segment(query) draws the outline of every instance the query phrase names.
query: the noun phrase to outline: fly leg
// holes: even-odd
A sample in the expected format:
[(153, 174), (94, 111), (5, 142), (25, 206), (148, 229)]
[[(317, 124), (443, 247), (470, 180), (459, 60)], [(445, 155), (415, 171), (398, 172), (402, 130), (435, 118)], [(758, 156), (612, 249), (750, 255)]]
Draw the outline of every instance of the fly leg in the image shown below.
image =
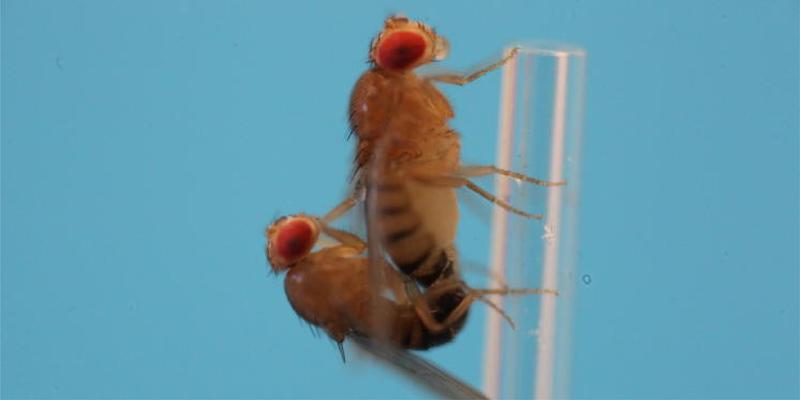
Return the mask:
[(341, 202), (319, 220), (324, 224), (328, 224), (333, 221), (339, 218), (352, 208), (359, 202), (362, 195), (362, 191), (357, 189), (353, 191), (353, 193)]
[[(533, 295), (540, 295), (549, 294), (557, 296), (559, 292), (548, 289), (524, 289), (510, 288), (488, 289), (473, 289), (468, 287), (462, 282), (459, 283), (467, 289), (467, 295), (458, 306), (450, 314), (441, 325), (448, 326), (456, 322), (468, 309), (472, 302), (476, 300), (483, 302), (489, 306), (497, 312), (508, 322), (512, 329), (516, 328), (515, 324), (508, 314), (504, 312), (501, 308), (482, 296), (489, 295), (501, 295), (510, 296)], [(442, 291), (448, 288), (441, 288)]]
[(320, 222), (321, 229), (324, 233), (342, 244), (354, 249), (358, 253), (362, 253), (367, 247), (366, 243), (358, 236), (352, 233), (332, 227)]
[(474, 183), (464, 178), (464, 185), (469, 189), (491, 202), (512, 213), (526, 218), (539, 220), (543, 219), (543, 214), (532, 214), (515, 208), (508, 203), (481, 188)]
[(492, 165), (481, 165), (477, 166), (461, 166), (457, 173), (459, 175), (463, 177), (475, 177), (484, 176), (492, 174), (497, 174), (541, 186), (551, 187), (556, 186), (562, 186), (566, 184), (566, 181), (562, 180), (558, 181), (548, 181), (542, 180), (519, 173), (499, 168)]
[[(474, 301), (480, 299), (480, 295), (471, 291), (463, 282), (454, 280), (435, 287), (431, 287), (423, 296), (417, 289), (416, 293), (409, 294), (410, 299), (415, 308), (416, 312), (424, 326), (432, 333), (436, 334), (444, 331), (454, 324), (467, 312)], [(435, 319), (424, 297), (459, 289), (465, 289), (469, 290), (466, 295), (461, 301), (449, 314), (444, 321), (440, 322)], [(513, 328), (515, 325), (511, 319), (502, 309), (490, 302), (488, 304), (504, 318)]]
[(353, 193), (337, 205), (323, 217), (316, 219), (322, 231), (329, 236), (343, 244), (351, 247), (355, 249), (360, 253), (366, 249), (366, 245), (363, 240), (356, 235), (346, 231), (334, 228), (329, 223), (339, 218), (352, 208), (359, 202), (362, 195), (361, 190), (354, 190)]
[(490, 307), (499, 313), (510, 325), (512, 329), (517, 329), (513, 321), (498, 305), (483, 296), (492, 294), (501, 295), (521, 295), (536, 294), (540, 295), (547, 294), (558, 295), (557, 291), (546, 289), (521, 289), (501, 288), (499, 289), (470, 289), (472, 294), (478, 296), (477, 299)]
[(503, 65), (517, 54), (519, 48), (515, 47), (508, 52), (503, 58), (498, 61), (488, 65), (473, 72), (464, 75), (455, 73), (438, 73), (425, 76), (425, 79), (443, 83), (453, 84), (461, 86), (471, 82), (480, 77), (498, 68)]
[(486, 289), (477, 289), (469, 288), (470, 292), (479, 296), (492, 295), (517, 296), (526, 295), (549, 295), (558, 296), (559, 294), (558, 290), (548, 289), (532, 289), (510, 288)]
[[(454, 324), (466, 313), (473, 302), (477, 300), (485, 303), (501, 315), (514, 330), (515, 325), (512, 319), (497, 305), (483, 297), (490, 294), (501, 295), (515, 295), (548, 294), (558, 295), (557, 291), (546, 289), (470, 289), (464, 282), (453, 280), (431, 288), (423, 295), (416, 286), (406, 285), (409, 292), (409, 298), (422, 322), (432, 333), (438, 333), (444, 331)], [(467, 291), (466, 295), (442, 322), (436, 321), (425, 298), (429, 296), (446, 293), (458, 289), (463, 289)]]
[(543, 214), (532, 214), (516, 208), (482, 188), (468, 179), (459, 176), (447, 175), (435, 175), (427, 173), (416, 172), (412, 174), (417, 180), (434, 185), (456, 187), (465, 187), (498, 206), (512, 213), (526, 218), (539, 220), (543, 219)]
[(488, 278), (492, 283), (496, 284), (499, 288), (504, 289), (509, 287), (508, 283), (502, 275), (488, 269), (483, 265), (476, 262), (463, 261), (458, 264), (458, 271), (468, 274), (476, 274)]
[(408, 293), (408, 297), (422, 323), (426, 329), (435, 334), (440, 333), (444, 331), (468, 311), (470, 305), (475, 299), (464, 298), (459, 304), (448, 316), (445, 321), (440, 322), (435, 319), (427, 302), (426, 297), (434, 293), (443, 292), (461, 288), (465, 285), (459, 281), (452, 281), (442, 284), (435, 288), (429, 288), (425, 294), (422, 294), (414, 282), (407, 282), (406, 289)]

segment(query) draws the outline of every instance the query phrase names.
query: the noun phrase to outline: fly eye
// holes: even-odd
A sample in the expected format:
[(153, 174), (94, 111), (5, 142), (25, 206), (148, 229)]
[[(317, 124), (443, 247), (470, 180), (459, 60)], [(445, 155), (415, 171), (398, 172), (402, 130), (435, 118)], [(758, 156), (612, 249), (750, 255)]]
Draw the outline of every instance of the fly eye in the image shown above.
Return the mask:
[(317, 231), (312, 222), (306, 218), (299, 217), (277, 221), (268, 231), (268, 256), (270, 263), (275, 271), (279, 271), (287, 268), (309, 254), (316, 241)]
[(390, 33), (380, 40), (377, 50), (377, 57), (376, 61), (379, 66), (392, 70), (401, 71), (417, 65), (426, 52), (428, 46), (428, 42), (422, 34), (412, 31), (399, 31)]
[(278, 233), (276, 246), (278, 254), (282, 257), (288, 260), (298, 259), (308, 253), (313, 246), (313, 230), (310, 224), (304, 220), (298, 219), (287, 222)]

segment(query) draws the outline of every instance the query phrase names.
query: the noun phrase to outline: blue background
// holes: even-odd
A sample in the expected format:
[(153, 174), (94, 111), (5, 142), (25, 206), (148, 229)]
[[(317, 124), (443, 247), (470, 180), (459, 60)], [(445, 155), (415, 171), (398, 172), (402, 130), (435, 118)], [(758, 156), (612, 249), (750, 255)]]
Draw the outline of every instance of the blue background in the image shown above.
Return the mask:
[[(334, 345), (311, 334), (288, 307), (280, 280), (269, 276), (263, 253), (263, 227), (278, 215), (300, 211), (323, 213), (344, 194), (352, 143), (346, 140), (345, 107), (352, 83), (365, 68), (366, 48), (387, 14), (398, 11), (431, 23), (452, 42), (452, 53), (444, 64), (461, 70), (496, 54), (507, 42), (528, 39), (553, 39), (583, 45), (589, 52), (587, 114), (583, 157), (580, 268), (593, 282), (580, 286), (574, 335), (573, 395), (590, 398), (705, 398), (798, 397), (798, 383), (798, 3), (794, 1), (624, 1), (426, 2), (2, 1), (2, 397), (419, 397), (416, 388), (363, 362), (341, 363)], [(464, 88), (446, 88), (458, 112), (454, 124), (462, 133), (466, 161), (493, 163), (500, 74), (492, 74)], [(470, 381), (480, 385), (482, 310), (456, 342), (432, 355)], [(485, 231), (485, 218), (467, 220), (461, 232)], [(484, 262), (486, 250), (464, 247), (465, 257)], [(474, 233), (472, 242), (485, 243), (485, 233)]]

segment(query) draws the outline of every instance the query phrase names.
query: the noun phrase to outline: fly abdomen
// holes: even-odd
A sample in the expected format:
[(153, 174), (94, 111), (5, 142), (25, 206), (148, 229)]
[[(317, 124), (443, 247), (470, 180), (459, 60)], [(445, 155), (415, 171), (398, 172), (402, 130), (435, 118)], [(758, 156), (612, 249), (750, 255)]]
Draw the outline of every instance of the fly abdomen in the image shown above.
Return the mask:
[[(453, 289), (428, 300), (429, 307), (435, 320), (440, 323), (444, 323), (456, 312), (463, 312), (456, 319), (448, 323), (445, 329), (440, 332), (433, 332), (427, 331), (427, 340), (429, 347), (437, 346), (451, 341), (462, 328), (465, 324), (468, 316), (469, 309), (457, 310), (466, 297), (466, 290), (462, 287), (457, 287)], [(438, 282), (446, 283), (443, 280)]]
[(424, 287), (428, 287), (439, 279), (454, 275), (453, 261), (447, 252), (429, 231), (430, 227), (414, 207), (415, 200), (412, 193), (419, 193), (409, 190), (409, 183), (405, 179), (385, 176), (367, 186), (370, 193), (368, 203), (369, 223), (377, 233), (383, 250), (396, 268), (404, 274), (414, 279)]
[(445, 323), (455, 311), (462, 313), (452, 321), (448, 322), (442, 330), (435, 331), (428, 328), (416, 314), (419, 310), (415, 311), (413, 317), (401, 318), (401, 326), (397, 327), (398, 337), (395, 342), (402, 347), (417, 350), (424, 350), (441, 345), (452, 341), (465, 324), (468, 314), (468, 309), (456, 310), (466, 297), (466, 290), (462, 287), (455, 287), (454, 289), (427, 299), (428, 310), (423, 311), (431, 313), (432, 317), (439, 323)]
[(402, 180), (384, 179), (368, 186), (368, 190), (372, 193), (368, 196), (368, 220), (372, 228), (376, 231), (382, 247), (393, 264), (402, 272), (408, 276), (413, 277), (414, 272), (428, 262), (436, 249), (430, 236), (424, 231), (422, 221), (412, 207), (412, 200)]
[(435, 260), (435, 262), (430, 262), (414, 271), (413, 276), (418, 283), (425, 287), (429, 287), (437, 281), (441, 279), (447, 279), (453, 276), (455, 272), (455, 268), (454, 263), (446, 250), (441, 250)]
[(433, 332), (427, 328), (420, 318), (417, 316), (413, 306), (409, 306), (406, 313), (402, 313), (400, 317), (395, 321), (394, 332), (392, 341), (399, 347), (414, 350), (426, 350), (449, 342), (453, 340), (459, 329), (445, 329), (439, 332)]

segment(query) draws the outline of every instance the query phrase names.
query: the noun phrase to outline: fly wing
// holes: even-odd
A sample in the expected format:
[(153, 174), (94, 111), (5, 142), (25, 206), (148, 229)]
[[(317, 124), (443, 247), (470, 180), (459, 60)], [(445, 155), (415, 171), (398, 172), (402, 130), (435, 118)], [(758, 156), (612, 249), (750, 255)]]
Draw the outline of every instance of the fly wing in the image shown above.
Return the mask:
[[(364, 209), (365, 221), (367, 236), (367, 254), (369, 265), (371, 288), (373, 291), (371, 299), (379, 299), (383, 294), (383, 289), (387, 287), (386, 268), (382, 267), (388, 263), (385, 252), (382, 247), (380, 233), (375, 227), (374, 216), (369, 214), (372, 212), (370, 204), (374, 205), (373, 192), (367, 189)], [(388, 338), (390, 334), (389, 329), (390, 325), (386, 314), (382, 313), (380, 309), (375, 305), (371, 305), (372, 309), (370, 317), (378, 331), (376, 334), (378, 338)], [(374, 174), (374, 171), (364, 171), (369, 174)], [(374, 176), (368, 176), (367, 179), (374, 179)]]
[(475, 388), (453, 376), (434, 364), (406, 350), (401, 349), (362, 337), (350, 336), (351, 340), (357, 344), (359, 348), (372, 355), (397, 372), (401, 374), (419, 386), (424, 388), (434, 394), (446, 399), (489, 399), (485, 395)]

